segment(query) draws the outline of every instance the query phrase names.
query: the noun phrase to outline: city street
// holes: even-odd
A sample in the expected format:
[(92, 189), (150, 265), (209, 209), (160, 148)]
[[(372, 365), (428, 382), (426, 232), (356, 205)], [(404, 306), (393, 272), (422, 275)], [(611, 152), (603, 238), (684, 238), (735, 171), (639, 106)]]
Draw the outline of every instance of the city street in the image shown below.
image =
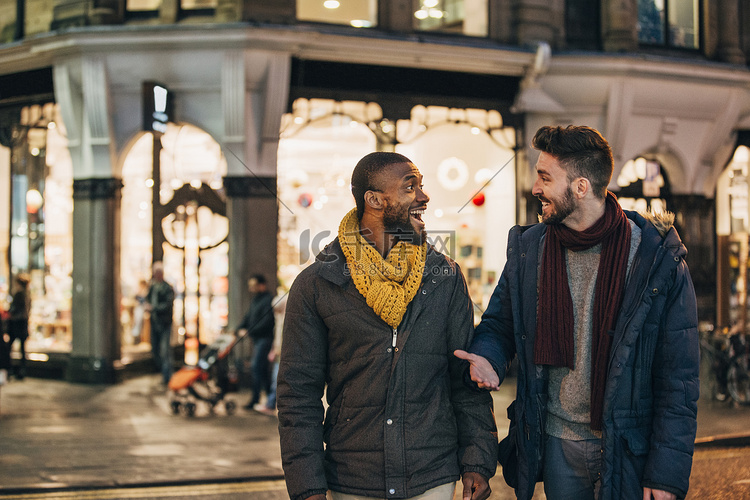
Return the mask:
[[(79, 385), (55, 380), (28, 378), (22, 381), (13, 381), (0, 388), (0, 499), (40, 499), (163, 499), (170, 498), (287, 500), (278, 447), (277, 419), (240, 409), (234, 415), (226, 415), (220, 406), (213, 415), (200, 406), (195, 417), (171, 414), (168, 395), (158, 387), (158, 377), (143, 376), (112, 386)], [(701, 400), (699, 408), (698, 444), (695, 457), (689, 499), (750, 499), (750, 441), (747, 437), (750, 407), (734, 407), (731, 403)], [(507, 431), (505, 409), (513, 398), (514, 380), (510, 379), (493, 396), (500, 435)], [(499, 475), (491, 480), (492, 499), (511, 500), (514, 494)], [(246, 401), (247, 393), (243, 391), (229, 396), (241, 407)], [(546, 498), (539, 484), (535, 499)]]

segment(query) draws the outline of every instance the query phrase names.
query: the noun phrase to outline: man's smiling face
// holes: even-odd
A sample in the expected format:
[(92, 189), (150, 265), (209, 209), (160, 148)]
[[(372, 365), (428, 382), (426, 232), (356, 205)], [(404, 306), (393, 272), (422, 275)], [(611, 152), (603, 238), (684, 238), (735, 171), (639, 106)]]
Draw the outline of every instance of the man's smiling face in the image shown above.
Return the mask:
[(571, 188), (571, 182), (565, 169), (561, 167), (559, 161), (554, 157), (541, 151), (536, 167), (537, 171), (537, 178), (532, 189), (532, 194), (542, 202), (542, 222), (546, 224), (560, 224), (577, 209), (577, 200)]
[(426, 236), (425, 225), (422, 218), (430, 199), (422, 189), (422, 176), (416, 166), (410, 163), (398, 163), (389, 166), (381, 173), (378, 180), (384, 197), (383, 225), (386, 232), (397, 235), (400, 240), (406, 241), (420, 246)]

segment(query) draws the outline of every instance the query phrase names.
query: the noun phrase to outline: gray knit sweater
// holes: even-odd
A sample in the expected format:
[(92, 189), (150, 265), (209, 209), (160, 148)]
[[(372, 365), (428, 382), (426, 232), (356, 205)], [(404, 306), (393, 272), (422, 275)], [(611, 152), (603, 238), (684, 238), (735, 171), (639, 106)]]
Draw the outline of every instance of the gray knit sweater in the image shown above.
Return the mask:
[[(601, 243), (586, 250), (576, 252), (570, 250), (566, 251), (568, 280), (573, 304), (574, 326), (574, 370), (564, 367), (549, 367), (548, 402), (548, 411), (546, 425), (546, 433), (557, 438), (572, 440), (596, 439), (601, 437), (601, 432), (590, 430), (591, 355), (591, 345), (593, 330), (593, 317), (595, 288), (601, 251)], [(628, 260), (628, 274), (641, 239), (641, 229), (631, 220), (631, 244)]]

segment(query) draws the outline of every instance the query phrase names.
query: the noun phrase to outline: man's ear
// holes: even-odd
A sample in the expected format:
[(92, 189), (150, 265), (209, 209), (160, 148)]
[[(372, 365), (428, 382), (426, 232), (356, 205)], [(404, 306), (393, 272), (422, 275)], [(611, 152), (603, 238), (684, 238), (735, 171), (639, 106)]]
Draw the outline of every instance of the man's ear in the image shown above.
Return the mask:
[(577, 197), (580, 199), (584, 198), (592, 189), (590, 181), (586, 178), (582, 177), (578, 177), (574, 182), (574, 186), (573, 190)]
[(383, 209), (383, 200), (382, 193), (375, 191), (367, 190), (364, 195), (364, 200), (367, 205), (372, 209), (379, 210)]

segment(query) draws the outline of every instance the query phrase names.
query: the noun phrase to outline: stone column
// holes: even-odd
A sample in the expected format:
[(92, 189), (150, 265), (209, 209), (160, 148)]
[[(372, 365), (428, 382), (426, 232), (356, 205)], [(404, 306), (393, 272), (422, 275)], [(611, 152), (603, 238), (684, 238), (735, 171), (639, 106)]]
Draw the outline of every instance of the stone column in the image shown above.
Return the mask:
[(602, 3), (603, 10), (602, 21), (602, 35), (604, 50), (608, 52), (633, 52), (637, 51), (638, 45), (637, 30), (638, 12), (637, 0), (608, 0)]
[(516, 32), (516, 42), (520, 45), (531, 44), (538, 42), (546, 42), (553, 46), (555, 38), (554, 15), (550, 0), (516, 0), (512, 8), (512, 15), (515, 20)]
[(252, 274), (261, 273), (267, 277), (269, 291), (274, 295), (276, 288), (277, 266), (277, 232), (278, 224), (277, 181), (275, 177), (224, 177), (224, 184), (227, 197), (227, 214), (229, 221), (229, 313), (228, 324), (230, 329), (236, 328), (249, 304), (249, 294), (246, 283)]
[(100, 383), (111, 383), (116, 381), (116, 363), (120, 358), (119, 291), (116, 286), (119, 269), (119, 211), (122, 182), (116, 178), (74, 179), (73, 190), (74, 207), (73, 214), (73, 254), (72, 329), (74, 333), (70, 358), (66, 371), (66, 379), (75, 382)]
[(385, 30), (397, 32), (410, 32), (414, 31), (414, 21), (415, 3), (410, 0), (381, 0), (378, 4), (378, 28)]
[(739, 30), (740, 22), (740, 14), (738, 0), (719, 0), (718, 11), (718, 56), (722, 61), (734, 64), (745, 64), (745, 56), (740, 47), (740, 34)]

